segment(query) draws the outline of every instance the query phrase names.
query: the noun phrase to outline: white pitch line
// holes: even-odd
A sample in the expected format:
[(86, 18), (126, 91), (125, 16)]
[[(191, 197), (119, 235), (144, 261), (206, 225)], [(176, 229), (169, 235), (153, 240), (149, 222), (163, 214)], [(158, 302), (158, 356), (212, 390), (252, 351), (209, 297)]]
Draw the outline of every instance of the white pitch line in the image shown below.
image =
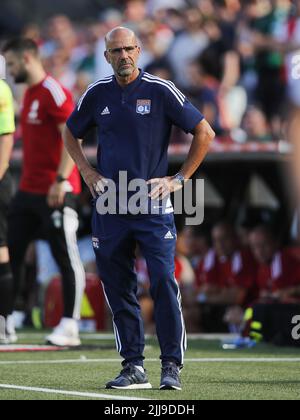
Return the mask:
[[(186, 363), (300, 363), (300, 358), (190, 358), (185, 360)], [(69, 364), (104, 363), (119, 363), (123, 360), (119, 359), (89, 359), (81, 358), (83, 359), (49, 360), (44, 360), (32, 361), (28, 360), (22, 361), (0, 361), (0, 365), (38, 365), (65, 364)], [(146, 363), (148, 362), (155, 363), (159, 362), (159, 359), (149, 358), (151, 359), (146, 359)]]
[(135, 400), (141, 400), (139, 401), (147, 400), (146, 398), (142, 398), (130, 397), (121, 396), (105, 394), (94, 393), (90, 393), (71, 391), (60, 390), (44, 388), (29, 387), (12, 385), (4, 384), (0, 384), (0, 388), (4, 389), (13, 390), (25, 391), (32, 392), (48, 394), (69, 396), (82, 397), (101, 399), (116, 400), (126, 400), (130, 401)]

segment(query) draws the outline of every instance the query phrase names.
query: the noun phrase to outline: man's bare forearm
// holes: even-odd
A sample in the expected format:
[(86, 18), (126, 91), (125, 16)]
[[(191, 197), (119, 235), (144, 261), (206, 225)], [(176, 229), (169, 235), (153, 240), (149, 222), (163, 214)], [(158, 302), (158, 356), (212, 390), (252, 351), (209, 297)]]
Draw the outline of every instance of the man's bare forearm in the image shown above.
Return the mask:
[(84, 153), (82, 146), (82, 141), (79, 141), (81, 140), (75, 138), (70, 131), (66, 125), (63, 131), (63, 138), (66, 150), (73, 160), (81, 173), (85, 171), (86, 169), (90, 169), (92, 167), (91, 166)]
[(8, 134), (6, 135), (0, 136), (0, 180), (2, 179), (6, 172), (9, 166), (9, 163), (13, 146), (13, 136), (12, 134)]
[(86, 184), (89, 188), (92, 195), (96, 200), (97, 195), (104, 192), (105, 188), (106, 181), (104, 177), (99, 174), (91, 165), (87, 159), (83, 149), (81, 140), (75, 138), (70, 131), (66, 125), (63, 131), (63, 139), (67, 150), (77, 166)]
[(179, 172), (184, 176), (185, 179), (190, 179), (197, 170), (201, 164), (204, 160), (209, 150), (211, 143), (215, 136), (215, 134), (211, 127), (205, 119), (195, 129), (194, 137), (187, 159)]

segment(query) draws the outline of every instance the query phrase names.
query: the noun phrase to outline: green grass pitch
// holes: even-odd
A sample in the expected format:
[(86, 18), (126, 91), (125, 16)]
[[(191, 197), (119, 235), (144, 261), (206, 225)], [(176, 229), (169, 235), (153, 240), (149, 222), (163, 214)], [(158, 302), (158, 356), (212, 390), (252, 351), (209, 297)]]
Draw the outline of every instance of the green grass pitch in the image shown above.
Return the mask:
[[(156, 340), (152, 339), (147, 340), (146, 358), (150, 359), (145, 365), (154, 389), (147, 391), (106, 391), (104, 387), (106, 382), (116, 376), (121, 371), (117, 353), (113, 348), (114, 340), (107, 340), (95, 341), (86, 336), (85, 345), (100, 345), (103, 349), (85, 347), (81, 350), (50, 353), (0, 353), (0, 384), (34, 388), (46, 388), (49, 392), (41, 393), (30, 390), (8, 389), (0, 388), (0, 400), (40, 400), (105, 399), (103, 394), (107, 395), (155, 400), (253, 400), (261, 399), (266, 400), (300, 399), (300, 376), (299, 361), (300, 353), (299, 349), (279, 348), (266, 345), (261, 345), (251, 350), (223, 351), (218, 341), (189, 340), (189, 349), (186, 355), (187, 360), (182, 375), (183, 392), (163, 392), (158, 390), (160, 377), (160, 363), (152, 359), (159, 359), (159, 350)], [(21, 343), (43, 344), (43, 334), (29, 334), (28, 338), (22, 334)], [(67, 391), (98, 395), (98, 397), (57, 394), (56, 391)], [(277, 358), (282, 360), (258, 362), (258, 358), (270, 359)], [(221, 358), (231, 359), (224, 361), (213, 360)], [(248, 358), (253, 358), (253, 361), (247, 361)]]

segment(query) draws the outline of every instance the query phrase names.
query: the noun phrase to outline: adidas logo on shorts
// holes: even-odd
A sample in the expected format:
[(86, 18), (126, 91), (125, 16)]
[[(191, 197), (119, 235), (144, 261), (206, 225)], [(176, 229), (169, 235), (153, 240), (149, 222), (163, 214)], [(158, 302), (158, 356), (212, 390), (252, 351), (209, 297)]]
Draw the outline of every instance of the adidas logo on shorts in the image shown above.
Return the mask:
[(165, 236), (164, 239), (171, 239), (169, 240), (174, 239), (174, 237), (172, 233), (171, 232), (170, 230)]

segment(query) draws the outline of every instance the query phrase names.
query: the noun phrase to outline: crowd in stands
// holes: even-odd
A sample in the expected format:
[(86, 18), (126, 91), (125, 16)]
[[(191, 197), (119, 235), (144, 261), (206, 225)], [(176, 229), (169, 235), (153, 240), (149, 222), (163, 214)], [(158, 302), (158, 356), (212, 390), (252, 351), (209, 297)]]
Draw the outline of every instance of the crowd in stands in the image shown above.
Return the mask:
[(111, 2), (112, 6), (101, 11), (99, 15), (73, 22), (65, 15), (55, 15), (42, 24), (29, 22), (21, 31), (23, 35), (38, 41), (44, 61), (49, 72), (73, 92), (75, 101), (81, 96), (89, 83), (111, 74), (111, 69), (102, 56), (105, 48), (104, 35), (115, 26), (123, 25), (136, 30), (143, 48), (140, 64), (141, 68), (160, 77), (173, 80), (202, 111), (220, 138), (241, 143), (252, 140), (262, 142), (283, 139), (288, 105), (300, 105), (300, 92), (297, 69), (294, 65), (300, 45), (300, 1), (281, 0), (130, 0), (122, 1), (117, 8), (115, 2)]
[[(300, 303), (300, 257), (296, 248), (289, 248), (281, 247), (279, 242), (267, 225), (258, 225), (248, 230), (247, 241), (242, 243), (237, 232), (230, 223), (221, 221), (214, 225), (210, 233), (202, 227), (193, 228), (185, 227), (179, 234), (177, 248), (175, 276), (182, 290), (184, 311), (189, 331), (198, 332), (226, 332), (239, 333), (243, 323), (244, 312), (250, 306), (257, 303), (266, 304), (291, 304)], [(137, 266), (143, 310), (150, 330), (153, 326), (153, 320), (151, 316), (153, 310), (148, 293), (149, 281), (145, 261), (139, 256)]]

